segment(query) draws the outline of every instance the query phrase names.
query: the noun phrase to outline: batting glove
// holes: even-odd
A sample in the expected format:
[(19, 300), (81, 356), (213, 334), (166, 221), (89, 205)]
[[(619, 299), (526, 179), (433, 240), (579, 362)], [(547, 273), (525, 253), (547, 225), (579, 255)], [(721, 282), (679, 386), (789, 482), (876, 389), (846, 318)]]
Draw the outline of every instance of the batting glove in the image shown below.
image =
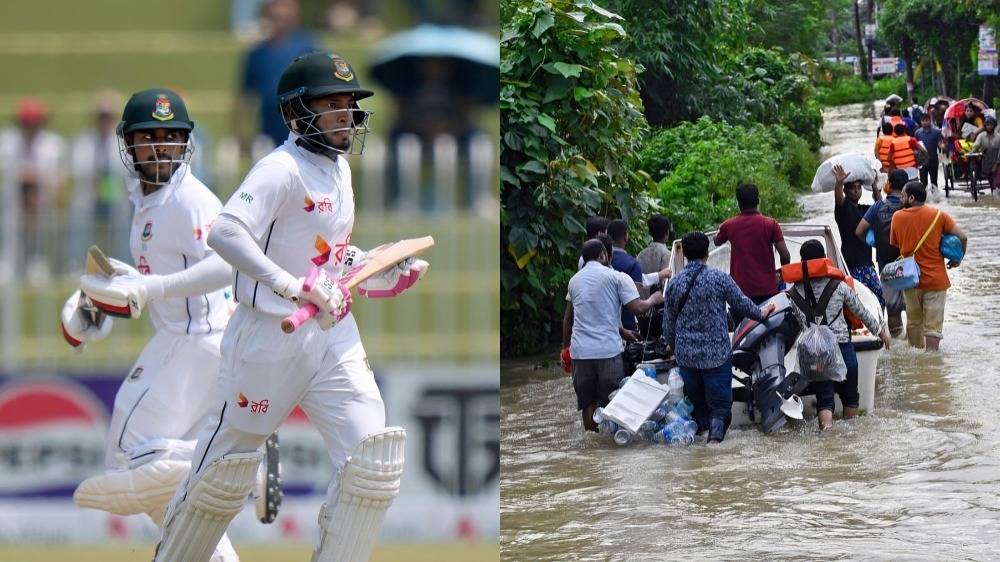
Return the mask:
[(125, 318), (138, 318), (147, 302), (151, 300), (162, 299), (164, 294), (164, 286), (161, 275), (143, 275), (130, 266), (117, 260), (111, 260), (117, 274), (109, 278), (102, 274), (86, 274), (80, 277), (81, 288), (97, 308), (110, 315)]
[(87, 342), (102, 340), (110, 334), (114, 323), (111, 318), (105, 315), (101, 315), (100, 325), (95, 325), (92, 320), (93, 316), (84, 308), (92, 304), (78, 289), (67, 300), (61, 312), (61, 326), (64, 339), (73, 347), (75, 352), (82, 353)]
[[(429, 266), (427, 261), (411, 257), (404, 260), (393, 267), (370, 277), (357, 286), (358, 294), (370, 298), (387, 298), (396, 296), (413, 286), (426, 271)], [(351, 268), (345, 277), (345, 282), (361, 269), (362, 265)]]
[(299, 279), (289, 287), (278, 293), (299, 304), (310, 303), (316, 306), (319, 310), (314, 318), (323, 330), (327, 330), (344, 318), (350, 311), (352, 300), (351, 296), (342, 279), (333, 279), (329, 277), (325, 270), (314, 267), (307, 277)]

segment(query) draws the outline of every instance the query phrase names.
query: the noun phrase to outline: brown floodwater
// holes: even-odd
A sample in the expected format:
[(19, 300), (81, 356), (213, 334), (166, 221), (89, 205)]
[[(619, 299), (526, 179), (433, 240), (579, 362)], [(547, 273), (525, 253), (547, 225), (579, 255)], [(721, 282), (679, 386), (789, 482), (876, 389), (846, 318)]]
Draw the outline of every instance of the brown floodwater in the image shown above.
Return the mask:
[[(816, 560), (1000, 560), (1000, 417), (996, 413), (1000, 382), (1000, 197), (982, 196), (977, 204), (963, 191), (936, 203), (952, 215), (969, 236), (969, 253), (960, 268), (952, 270), (941, 353), (914, 351), (900, 340), (879, 359), (874, 410), (820, 435), (811, 419), (767, 436), (752, 428), (734, 428), (720, 446), (697, 444), (683, 449), (641, 444), (620, 448), (603, 436), (583, 433), (570, 379), (562, 375), (554, 355), (548, 367), (536, 360), (505, 361), (501, 367), (501, 547), (503, 560)], [(858, 104), (827, 110), (824, 154), (872, 150), (876, 122), (871, 108)], [(805, 219), (832, 224), (833, 195), (829, 193), (801, 197)]]

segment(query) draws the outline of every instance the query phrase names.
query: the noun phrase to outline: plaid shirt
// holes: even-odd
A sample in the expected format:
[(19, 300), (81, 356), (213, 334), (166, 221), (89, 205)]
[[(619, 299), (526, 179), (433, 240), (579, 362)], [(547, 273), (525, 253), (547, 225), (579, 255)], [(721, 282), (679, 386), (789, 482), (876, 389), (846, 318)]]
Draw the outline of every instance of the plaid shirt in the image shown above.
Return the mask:
[[(690, 261), (681, 272), (673, 278), (666, 289), (663, 321), (663, 332), (667, 342), (674, 350), (678, 365), (691, 368), (706, 369), (718, 367), (727, 361), (731, 354), (731, 345), (726, 308), (727, 303), (745, 316), (758, 320), (763, 320), (759, 307), (743, 294), (730, 276), (719, 270), (707, 267), (703, 261)], [(695, 281), (683, 310), (676, 310), (695, 273), (701, 269), (705, 269)]]

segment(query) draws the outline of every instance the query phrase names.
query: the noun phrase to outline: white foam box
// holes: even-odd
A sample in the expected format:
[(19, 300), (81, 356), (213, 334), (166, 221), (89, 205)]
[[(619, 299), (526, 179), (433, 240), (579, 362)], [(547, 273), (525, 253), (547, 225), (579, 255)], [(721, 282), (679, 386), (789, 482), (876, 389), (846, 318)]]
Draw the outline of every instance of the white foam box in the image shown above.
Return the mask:
[(638, 432), (640, 425), (648, 418), (667, 396), (669, 389), (667, 385), (661, 384), (644, 374), (642, 370), (636, 370), (622, 387), (604, 410), (604, 417), (610, 419), (619, 425), (626, 428), (634, 433)]

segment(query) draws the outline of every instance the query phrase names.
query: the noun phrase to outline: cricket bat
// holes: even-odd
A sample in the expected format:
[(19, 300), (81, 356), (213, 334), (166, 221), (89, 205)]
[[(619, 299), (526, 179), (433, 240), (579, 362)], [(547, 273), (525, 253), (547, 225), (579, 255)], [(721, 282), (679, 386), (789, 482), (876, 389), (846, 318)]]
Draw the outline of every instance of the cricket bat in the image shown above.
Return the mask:
[[(85, 260), (85, 274), (103, 274), (109, 277), (114, 275), (115, 271), (112, 265), (104, 253), (96, 245), (92, 245), (88, 250)], [(105, 313), (99, 310), (90, 300), (87, 296), (81, 293), (79, 307), (88, 314), (89, 318), (93, 325), (98, 326), (103, 322)]]
[[(384, 246), (377, 250), (375, 254), (346, 284), (347, 289), (351, 290), (367, 279), (392, 267), (407, 258), (418, 255), (434, 245), (434, 239), (430, 236), (419, 238), (402, 240)], [(313, 317), (319, 310), (314, 304), (307, 303), (294, 313), (282, 320), (281, 328), (287, 334), (293, 333), (302, 324)], [(312, 273), (306, 279), (303, 286), (304, 290), (309, 290), (315, 280), (318, 269), (313, 269)]]

